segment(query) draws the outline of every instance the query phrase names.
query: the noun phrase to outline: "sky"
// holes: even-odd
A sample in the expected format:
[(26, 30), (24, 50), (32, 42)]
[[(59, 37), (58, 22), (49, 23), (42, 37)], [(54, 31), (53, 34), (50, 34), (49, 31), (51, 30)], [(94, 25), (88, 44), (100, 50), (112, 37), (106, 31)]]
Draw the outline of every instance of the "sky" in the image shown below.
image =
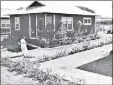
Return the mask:
[[(63, 5), (70, 5), (83, 6), (87, 7), (96, 11), (96, 14), (100, 15), (104, 17), (112, 17), (112, 1), (39, 1), (45, 4), (46, 5), (54, 5), (52, 6), (56, 5), (60, 6), (59, 5), (65, 6)], [(25, 7), (24, 8), (28, 6), (29, 4), (33, 2), (34, 1), (1, 1), (1, 8), (5, 8), (16, 9), (21, 7)]]

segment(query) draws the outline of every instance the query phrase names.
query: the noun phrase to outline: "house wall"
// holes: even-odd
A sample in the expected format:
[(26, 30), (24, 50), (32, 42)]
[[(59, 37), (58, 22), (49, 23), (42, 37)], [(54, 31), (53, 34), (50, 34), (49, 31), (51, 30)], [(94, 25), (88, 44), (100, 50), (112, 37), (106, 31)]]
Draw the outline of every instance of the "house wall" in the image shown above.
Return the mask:
[[(81, 27), (83, 32), (85, 32), (85, 30), (86, 28), (89, 34), (92, 33), (96, 32), (95, 31), (95, 17), (94, 16), (90, 16), (86, 15), (88, 16), (84, 15), (85, 16), (76, 15), (78, 16), (74, 16), (74, 25), (76, 32), (78, 30), (77, 27), (77, 22), (78, 20), (82, 21), (83, 24), (83, 19), (84, 17), (88, 18), (92, 18), (92, 24), (90, 25), (84, 25)], [(92, 31), (92, 32), (91, 33), (91, 31)]]
[[(27, 14), (23, 14), (25, 15), (12, 15), (10, 16), (11, 26), (11, 31), (12, 35), (11, 33), (12, 36), (20, 37), (24, 36), (28, 38), (29, 38), (29, 15)], [(20, 30), (15, 30), (15, 17), (20, 17)]]
[(10, 29), (5, 28), (7, 29), (1, 28), (0, 32), (1, 30), (1, 34), (11, 34)]
[[(57, 31), (60, 30), (61, 22), (62, 17), (73, 17), (73, 15), (60, 14), (55, 14), (55, 33), (59, 32)], [(74, 30), (72, 31), (68, 31), (66, 32), (66, 36), (70, 37), (74, 37)], [(55, 39), (59, 39), (58, 36), (55, 36)], [(73, 20), (74, 20), (74, 19), (73, 18)]]
[[(78, 15), (74, 15), (60, 14), (55, 14), (55, 22), (55, 26), (54, 26), (53, 27), (53, 31), (39, 31), (39, 28), (40, 24), (38, 24), (38, 19), (41, 18), (45, 21), (43, 22), (44, 24), (43, 28), (46, 29), (45, 26), (46, 28), (45, 23), (46, 23), (45, 20), (46, 20), (45, 18), (45, 14), (46, 14), (46, 18), (47, 16), (51, 16), (52, 18), (52, 24), (53, 26), (54, 24), (54, 22), (53, 18), (54, 20), (53, 16), (54, 14), (50, 13), (41, 13), (41, 14), (30, 14), (31, 22), (31, 28), (35, 30), (36, 30), (36, 22), (37, 24), (37, 39), (39, 36), (42, 40), (44, 38), (48, 39), (46, 38), (51, 39), (57, 39), (57, 37), (54, 37), (54, 36), (59, 29), (60, 29), (61, 23), (61, 18), (64, 17), (73, 17), (73, 30), (71, 31), (67, 31), (66, 36), (67, 34), (67, 38), (68, 37), (74, 38), (74, 34), (77, 33), (78, 29), (77, 24), (78, 21), (81, 21), (83, 24), (83, 18), (85, 17), (92, 18), (92, 24), (90, 25), (82, 25), (82, 27), (81, 27), (83, 32), (85, 32), (85, 29), (87, 29), (88, 33), (94, 33), (95, 31), (95, 16)], [(29, 35), (29, 15), (27, 14), (23, 14), (25, 15), (12, 15), (10, 21), (11, 19), (11, 32), (13, 36), (20, 36), (18, 37), (27, 36), (25, 37), (30, 38)], [(14, 17), (20, 17), (20, 30), (15, 30), (15, 26)], [(36, 19), (36, 15), (37, 15), (37, 22)], [(55, 27), (55, 31), (54, 28), (54, 27)]]
[(60, 21), (62, 17), (73, 17), (73, 31), (67, 31), (67, 36), (72, 38), (73, 36), (74, 38), (74, 34), (77, 33), (78, 29), (77, 24), (78, 21), (81, 21), (83, 24), (83, 18), (85, 17), (92, 18), (92, 24), (90, 25), (82, 25), (81, 29), (83, 32), (84, 34), (86, 28), (87, 30), (87, 32), (90, 33), (94, 33), (95, 31), (95, 16), (79, 15), (72, 15), (60, 14), (56, 14), (55, 18), (56, 16), (55, 20), (56, 18), (55, 27), (55, 32), (56, 32), (60, 29), (61, 21)]

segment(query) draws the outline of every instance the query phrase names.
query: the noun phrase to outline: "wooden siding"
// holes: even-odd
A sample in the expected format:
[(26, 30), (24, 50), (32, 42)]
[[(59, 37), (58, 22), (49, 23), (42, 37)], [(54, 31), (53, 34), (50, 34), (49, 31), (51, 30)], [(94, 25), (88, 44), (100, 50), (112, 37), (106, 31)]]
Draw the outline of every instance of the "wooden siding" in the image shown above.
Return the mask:
[[(29, 38), (29, 29), (28, 31), (29, 25), (29, 15), (27, 14), (23, 15), (14, 15), (10, 16), (11, 26), (11, 32), (12, 36), (16, 36), (20, 37), (24, 36), (28, 38)], [(16, 17), (20, 17), (20, 30), (15, 30), (15, 23), (14, 18)]]
[[(48, 39), (46, 38), (50, 39), (54, 39), (54, 34), (56, 34), (56, 32), (60, 29), (61, 23), (61, 18), (64, 17), (73, 17), (73, 30), (71, 31), (67, 31), (67, 34), (66, 32), (67, 37), (69, 37), (73, 38), (75, 33), (79, 32), (78, 31), (77, 22), (80, 21), (83, 23), (83, 18), (85, 17), (92, 18), (92, 24), (90, 25), (82, 25), (82, 27), (81, 27), (83, 32), (85, 32), (86, 28), (89, 34), (90, 33), (92, 32), (93, 34), (95, 31), (95, 16), (78, 15), (74, 15), (60, 14), (56, 14), (54, 15), (56, 16), (52, 16), (55, 14), (48, 13), (46, 13), (46, 17), (49, 16), (53, 17), (52, 18), (52, 23), (53, 27), (52, 31), (53, 30), (52, 32), (48, 31), (49, 32), (45, 31), (39, 31), (40, 23), (39, 25), (38, 21), (40, 18), (44, 20), (43, 23), (44, 24), (42, 28), (45, 29), (46, 29), (45, 26), (45, 19), (46, 21), (45, 17), (45, 13), (40, 13), (40, 14), (30, 14), (31, 18), (31, 29), (32, 27), (35, 31), (37, 29), (37, 38), (41, 38), (41, 39), (45, 38)], [(26, 36), (26, 37), (30, 38), (29, 35), (29, 15), (27, 14), (23, 14), (25, 15), (12, 15), (11, 18), (11, 32), (13, 36)], [(20, 17), (20, 30), (18, 31), (16, 31), (14, 25), (15, 27), (14, 18), (15, 17)], [(36, 22), (36, 15), (37, 15), (37, 23)], [(55, 23), (54, 22), (54, 17), (55, 19)], [(55, 24), (56, 25), (55, 26), (53, 25)], [(54, 26), (55, 28), (55, 29), (54, 31)], [(37, 25), (37, 27), (35, 26)]]
[(75, 34), (78, 30), (77, 23), (79, 20), (83, 23), (83, 18), (86, 17), (93, 19), (92, 20), (92, 24), (90, 25), (82, 25), (81, 29), (84, 33), (86, 28), (88, 31), (88, 33), (91, 33), (91, 30), (93, 34), (95, 31), (95, 17), (93, 16), (89, 16), (83, 15), (85, 16), (78, 15), (74, 16), (72, 16), (74, 17), (74, 22), (73, 20), (75, 30)]
[(10, 31), (10, 29), (6, 29), (2, 28), (0, 31), (1, 31), (1, 34), (7, 34), (7, 33), (11, 34)]
[(56, 32), (60, 29), (61, 21), (62, 17), (73, 17), (73, 31), (67, 31), (66, 35), (68, 36), (66, 37), (70, 37), (73, 38), (75, 33), (79, 32), (78, 31), (77, 22), (80, 20), (83, 24), (83, 18), (85, 17), (92, 18), (92, 24), (90, 25), (82, 25), (81, 29), (83, 32), (84, 33), (87, 28), (88, 33), (90, 34), (91, 33), (95, 33), (95, 16), (91, 16), (81, 15), (74, 15), (60, 14), (56, 14), (55, 19), (56, 17), (55, 28), (55, 32)]

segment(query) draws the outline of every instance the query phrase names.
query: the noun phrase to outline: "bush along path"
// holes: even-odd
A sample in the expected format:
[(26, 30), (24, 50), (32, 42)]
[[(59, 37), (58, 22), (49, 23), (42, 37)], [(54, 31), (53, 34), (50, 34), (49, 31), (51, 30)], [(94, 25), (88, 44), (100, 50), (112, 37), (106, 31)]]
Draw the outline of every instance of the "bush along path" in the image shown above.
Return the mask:
[(1, 61), (1, 66), (7, 67), (8, 69), (8, 71), (13, 72), (14, 71), (18, 74), (24, 74), (25, 76), (23, 77), (28, 77), (33, 79), (37, 81), (38, 81), (40, 82), (36, 84), (39, 85), (80, 85), (82, 84), (78, 84), (74, 82), (70, 82), (69, 80), (66, 80), (61, 77), (57, 75), (50, 75), (50, 72), (52, 71), (48, 70), (46, 71), (48, 72), (43, 72), (43, 71), (38, 69), (40, 65), (38, 62), (31, 62), (27, 59), (23, 59), (22, 61), (16, 62), (13, 61), (9, 58), (2, 58)]
[[(113, 43), (112, 42), (112, 38), (108, 37), (106, 37), (100, 38), (95, 40), (95, 38), (91, 36), (89, 37), (94, 40), (90, 40), (88, 41), (87, 39), (83, 39), (82, 38), (83, 42), (75, 44), (66, 45), (57, 47), (53, 48), (49, 48), (52, 49), (54, 50), (54, 48), (57, 52), (56, 51), (54, 55), (49, 55), (49, 53), (54, 52), (50, 50), (48, 54), (44, 53), (46, 52), (46, 50), (41, 54), (44, 54), (40, 56), (39, 54), (37, 57), (37, 53), (35, 53), (35, 55), (31, 53), (33, 52), (30, 53), (31, 55), (25, 57), (33, 58), (37, 58), (34, 60), (37, 60), (39, 63), (47, 61), (52, 60), (59, 58), (64, 57), (68, 55), (69, 55), (80, 52), (92, 49), (103, 46), (109, 44)], [(6, 43), (4, 42), (6, 41), (2, 42), (5, 46), (7, 44), (9, 48), (13, 48), (14, 47), (13, 51), (14, 50), (16, 49), (14, 48), (18, 48), (17, 43), (16, 45), (15, 43), (15, 47), (12, 41), (13, 40), (16, 42), (14, 43), (18, 42), (14, 40), (16, 40), (18, 40), (18, 39), (14, 37), (14, 39), (13, 38), (12, 36), (12, 38), (8, 40), (8, 44)], [(61, 49), (64, 49), (62, 51), (60, 50), (59, 49), (60, 48)], [(40, 53), (40, 50), (35, 50), (37, 51), (35, 52), (39, 51)], [(46, 48), (42, 48), (42, 50), (44, 49)], [(12, 56), (12, 57), (16, 57), (14, 56), (16, 55)], [(58, 48), (58, 49), (57, 49), (55, 48)]]
[[(69, 45), (68, 47), (63, 46), (63, 49), (64, 50), (60, 51), (62, 50), (58, 51), (57, 50), (60, 48), (62, 49), (61, 47), (56, 47), (58, 48), (58, 49), (54, 48), (50, 48), (52, 49), (56, 49), (56, 50), (57, 52), (53, 55), (45, 54), (44, 53), (46, 52), (43, 52), (43, 55), (39, 56), (33, 55), (27, 56), (25, 56), (29, 58), (33, 58), (33, 60), (37, 61), (39, 63), (52, 60), (59, 58), (64, 57), (68, 55), (70, 55), (80, 52), (92, 49), (104, 46), (105, 45), (111, 44), (112, 42), (112, 38), (106, 38), (108, 39), (104, 38), (106, 39), (102, 38), (100, 39), (88, 41), (85, 41), (77, 44), (71, 45), (73, 46)], [(16, 59), (17, 56), (11, 56), (14, 58), (15, 57)], [(38, 51), (37, 49), (36, 53)], [(32, 53), (33, 52), (29, 53), (32, 54)], [(42, 49), (43, 51), (43, 48)], [(50, 51), (51, 53), (51, 50)]]
[[(67, 45), (75, 43), (77, 44), (78, 43), (84, 42), (85, 40), (89, 41), (99, 39), (101, 38), (96, 34), (83, 35), (78, 33), (74, 36), (77, 36), (75, 38), (61, 39), (63, 38), (55, 40), (49, 40), (47, 43), (46, 41), (41, 39), (35, 40), (34, 41), (27, 38), (25, 39), (29, 44), (27, 44), (27, 46), (29, 50), (34, 49), (38, 48), (36, 47), (39, 46), (42, 48), (47, 47), (51, 48), (52, 47), (56, 47), (64, 45)], [(15, 52), (20, 52), (21, 50), (20, 45), (17, 43), (19, 42), (21, 38), (20, 37), (8, 36), (8, 37), (2, 40), (1, 45), (2, 46), (5, 48), (7, 48), (8, 51)], [(34, 44), (35, 45), (31, 45), (30, 43)], [(38, 46), (35, 46), (36, 45)]]
[[(111, 44), (112, 42), (112, 38), (110, 38), (106, 40), (104, 39), (100, 39), (92, 41), (88, 41), (80, 43), (72, 47), (71, 49), (67, 48), (64, 50), (56, 53), (54, 56), (44, 55), (40, 58), (37, 59), (36, 57), (37, 62), (41, 63), (42, 62), (53, 60), (58, 58), (65, 57), (65, 56), (80, 52), (92, 49), (104, 46), (105, 45)], [(54, 49), (54, 48), (53, 47), (53, 49)], [(69, 49), (69, 50), (68, 51), (68, 49)], [(28, 55), (28, 57), (29, 57), (29, 56)]]

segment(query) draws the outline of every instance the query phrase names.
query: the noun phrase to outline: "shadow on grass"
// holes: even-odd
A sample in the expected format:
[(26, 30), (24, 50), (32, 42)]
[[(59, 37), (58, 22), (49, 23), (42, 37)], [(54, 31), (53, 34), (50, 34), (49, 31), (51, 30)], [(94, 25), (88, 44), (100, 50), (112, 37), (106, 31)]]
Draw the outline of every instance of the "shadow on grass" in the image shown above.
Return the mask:
[(91, 62), (87, 64), (85, 64), (81, 66), (77, 67), (79, 69), (91, 72), (100, 74), (112, 77), (112, 57), (113, 49), (109, 54), (109, 55), (105, 57), (95, 61)]

